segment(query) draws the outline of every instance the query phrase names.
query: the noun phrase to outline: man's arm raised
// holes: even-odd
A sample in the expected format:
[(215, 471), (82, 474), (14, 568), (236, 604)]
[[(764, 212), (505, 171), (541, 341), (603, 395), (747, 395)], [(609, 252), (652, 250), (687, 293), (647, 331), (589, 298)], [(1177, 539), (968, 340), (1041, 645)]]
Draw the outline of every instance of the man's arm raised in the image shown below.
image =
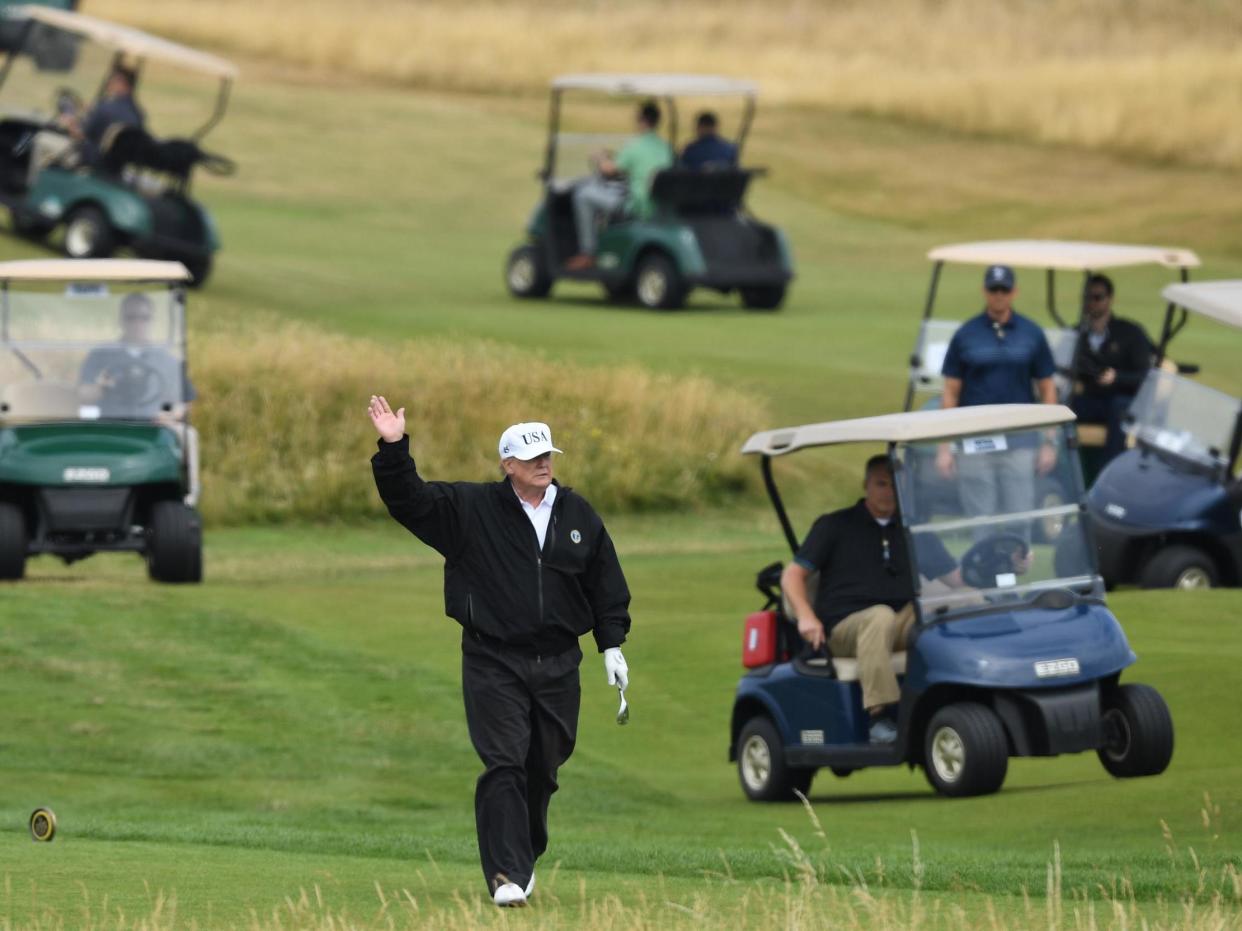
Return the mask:
[(425, 481), (418, 473), (415, 463), (409, 454), (409, 441), (406, 435), (405, 408), (400, 408), (394, 413), (384, 396), (372, 396), (368, 408), (368, 414), (381, 440), (378, 451), (372, 458), (373, 473), (380, 496), (392, 517), (423, 541), (447, 557), (457, 550), (460, 544), (459, 490), (451, 483)]

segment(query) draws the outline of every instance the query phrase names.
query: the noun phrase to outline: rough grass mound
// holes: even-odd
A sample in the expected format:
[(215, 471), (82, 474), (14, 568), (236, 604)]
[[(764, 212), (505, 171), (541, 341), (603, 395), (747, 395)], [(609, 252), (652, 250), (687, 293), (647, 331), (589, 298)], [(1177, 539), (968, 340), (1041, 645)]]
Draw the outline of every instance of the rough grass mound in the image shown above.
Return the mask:
[(207, 521), (223, 523), (360, 518), (384, 513), (371, 480), (369, 461), (376, 437), (365, 411), (371, 393), (384, 394), (395, 407), (405, 406), (413, 453), (427, 478), (489, 481), (497, 476), (497, 439), (507, 424), (526, 420), (547, 420), (564, 455), (558, 461), (558, 479), (581, 489), (600, 511), (682, 509), (714, 504), (751, 488), (758, 471), (737, 454), (744, 437), (765, 423), (762, 407), (751, 399), (703, 378), (657, 375), (639, 367), (595, 368), (567, 365), (492, 344), (425, 341), (386, 345), (335, 335), (303, 325), (270, 322), (250, 330), (245, 340), (223, 332), (205, 333), (192, 352), (192, 372), (200, 398), (192, 417), (202, 436), (203, 512)]

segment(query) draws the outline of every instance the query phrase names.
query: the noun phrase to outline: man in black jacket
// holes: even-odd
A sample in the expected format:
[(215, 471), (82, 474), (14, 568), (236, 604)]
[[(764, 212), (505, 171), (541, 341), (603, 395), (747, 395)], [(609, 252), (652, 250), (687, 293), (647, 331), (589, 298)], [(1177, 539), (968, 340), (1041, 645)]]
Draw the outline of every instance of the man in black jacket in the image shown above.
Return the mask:
[(381, 438), (372, 463), (377, 488), (392, 517), (444, 557), (446, 614), (462, 624), (463, 690), (469, 734), (485, 768), (476, 785), (476, 826), (484, 877), (497, 906), (524, 905), (534, 886), (534, 863), (547, 847), (547, 811), (559, 766), (569, 758), (575, 743), (580, 698), (578, 637), (590, 630), (604, 659), (608, 683), (625, 690), (629, 673), (620, 649), (630, 627), (628, 589), (612, 542), (599, 516), (583, 498), (553, 480), (551, 432), (544, 423), (521, 423), (506, 429), (498, 445), (504, 480), (492, 483), (424, 481), (410, 456), (403, 407), (394, 413), (385, 398), (372, 396), (368, 412)]
[(1116, 316), (1111, 312), (1114, 290), (1112, 280), (1103, 274), (1094, 274), (1087, 279), (1085, 291), (1084, 326), (1079, 336), (1074, 358), (1074, 392), (1070, 405), (1082, 422), (1105, 424), (1107, 428), (1105, 463), (1125, 449), (1124, 418), (1151, 366), (1154, 350), (1146, 332), (1139, 324)]

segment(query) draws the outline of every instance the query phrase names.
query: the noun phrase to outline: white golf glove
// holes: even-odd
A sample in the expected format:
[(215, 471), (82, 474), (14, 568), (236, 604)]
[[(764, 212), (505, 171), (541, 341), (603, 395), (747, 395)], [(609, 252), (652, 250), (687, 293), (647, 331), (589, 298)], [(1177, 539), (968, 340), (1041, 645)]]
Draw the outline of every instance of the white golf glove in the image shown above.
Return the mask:
[(612, 647), (604, 650), (604, 661), (608, 684), (623, 690), (628, 687), (628, 667), (619, 647)]

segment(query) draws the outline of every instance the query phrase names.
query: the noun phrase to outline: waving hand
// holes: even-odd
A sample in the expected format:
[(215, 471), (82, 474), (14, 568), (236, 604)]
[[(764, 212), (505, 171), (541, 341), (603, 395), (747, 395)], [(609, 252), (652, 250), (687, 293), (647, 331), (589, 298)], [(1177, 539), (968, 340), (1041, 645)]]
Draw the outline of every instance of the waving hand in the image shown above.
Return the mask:
[(404, 406), (394, 413), (385, 397), (373, 395), (370, 400), (368, 412), (372, 422), (381, 438), (386, 442), (392, 443), (400, 440), (406, 431)]

